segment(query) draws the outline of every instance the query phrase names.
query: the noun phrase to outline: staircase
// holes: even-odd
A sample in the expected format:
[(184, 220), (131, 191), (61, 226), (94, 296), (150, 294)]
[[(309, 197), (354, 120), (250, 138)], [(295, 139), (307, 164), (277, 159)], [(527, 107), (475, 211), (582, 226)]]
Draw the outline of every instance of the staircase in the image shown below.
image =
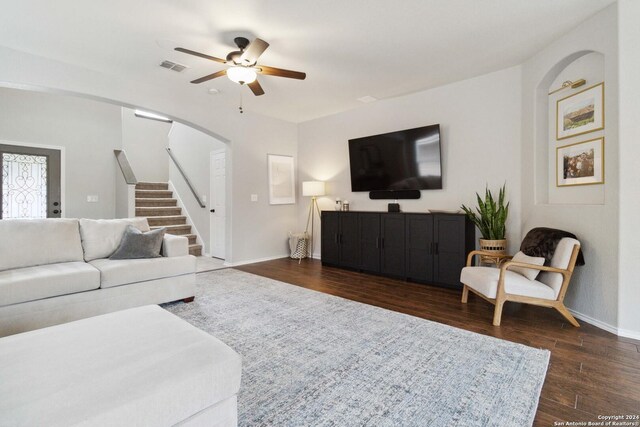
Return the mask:
[(166, 227), (166, 232), (170, 234), (186, 236), (189, 240), (189, 254), (196, 256), (202, 256), (202, 245), (197, 244), (196, 235), (192, 233), (192, 226), (187, 224), (186, 216), (182, 215), (182, 209), (177, 206), (177, 200), (173, 198), (173, 193), (168, 188), (168, 183), (140, 182), (136, 183), (135, 200), (135, 213), (136, 217), (146, 217), (151, 230)]

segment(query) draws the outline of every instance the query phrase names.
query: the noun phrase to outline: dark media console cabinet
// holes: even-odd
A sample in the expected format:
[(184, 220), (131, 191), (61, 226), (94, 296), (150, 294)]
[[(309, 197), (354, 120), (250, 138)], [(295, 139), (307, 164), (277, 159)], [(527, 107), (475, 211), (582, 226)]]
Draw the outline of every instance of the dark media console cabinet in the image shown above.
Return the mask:
[(465, 266), (467, 253), (475, 248), (475, 227), (463, 214), (396, 213), (323, 211), (321, 218), (321, 256), (323, 265), (346, 268), (419, 282), (457, 288), (462, 288), (459, 279), (461, 269)]

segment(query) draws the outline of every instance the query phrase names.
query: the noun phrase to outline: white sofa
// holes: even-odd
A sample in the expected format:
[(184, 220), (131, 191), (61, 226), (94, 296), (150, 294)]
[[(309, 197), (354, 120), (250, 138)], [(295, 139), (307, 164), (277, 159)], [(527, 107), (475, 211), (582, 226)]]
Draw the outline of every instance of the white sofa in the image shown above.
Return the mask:
[(0, 220), (0, 337), (142, 305), (163, 303), (193, 297), (195, 293), (196, 258), (188, 254), (188, 241), (186, 237), (165, 234), (161, 258), (125, 260), (109, 260), (108, 258), (117, 248), (126, 228), (130, 224), (143, 231), (148, 231), (149, 227), (145, 217), (113, 220), (66, 219), (20, 220)]

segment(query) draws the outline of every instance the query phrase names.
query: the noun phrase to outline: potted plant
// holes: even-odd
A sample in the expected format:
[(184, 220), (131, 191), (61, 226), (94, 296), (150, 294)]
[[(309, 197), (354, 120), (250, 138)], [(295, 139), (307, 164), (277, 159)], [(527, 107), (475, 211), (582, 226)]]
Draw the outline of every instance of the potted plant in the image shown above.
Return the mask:
[[(506, 255), (507, 240), (506, 239), (506, 224), (509, 208), (509, 203), (505, 203), (505, 185), (500, 189), (497, 201), (493, 196), (490, 190), (486, 187), (484, 200), (476, 193), (478, 205), (475, 212), (463, 204), (461, 207), (468, 217), (477, 227), (480, 230), (482, 237), (479, 241), (481, 250), (494, 254), (497, 262), (499, 262), (501, 256)], [(484, 260), (489, 262), (489, 259)]]

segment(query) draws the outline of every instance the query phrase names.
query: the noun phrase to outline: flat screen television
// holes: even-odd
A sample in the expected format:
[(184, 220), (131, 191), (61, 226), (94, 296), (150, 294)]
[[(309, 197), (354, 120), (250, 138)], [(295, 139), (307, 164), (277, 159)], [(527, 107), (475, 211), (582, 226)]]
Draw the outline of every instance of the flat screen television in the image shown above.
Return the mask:
[(442, 175), (439, 124), (427, 126), (349, 140), (349, 154), (352, 191), (409, 190), (425, 190), (442, 189)]

